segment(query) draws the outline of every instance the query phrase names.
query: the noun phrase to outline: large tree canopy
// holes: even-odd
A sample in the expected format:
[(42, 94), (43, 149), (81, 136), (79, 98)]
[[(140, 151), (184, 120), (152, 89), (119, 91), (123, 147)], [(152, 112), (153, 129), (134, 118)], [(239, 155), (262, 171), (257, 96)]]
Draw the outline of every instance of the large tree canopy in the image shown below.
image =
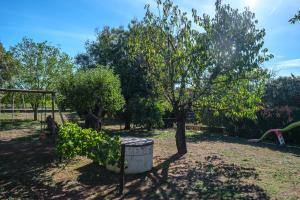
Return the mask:
[(228, 5), (222, 5), (220, 0), (216, 1), (216, 15), (212, 18), (207, 15), (199, 17), (193, 9), (193, 22), (189, 19), (187, 13), (182, 11), (169, 0), (162, 2), (158, 0), (158, 11), (153, 13), (147, 5), (144, 19), (140, 22), (132, 24), (131, 28), (133, 33), (130, 39), (131, 55), (141, 62), (147, 71), (148, 81), (152, 82), (171, 105), (176, 116), (177, 125), (176, 138), (176, 144), (179, 153), (186, 153), (185, 129), (186, 114), (196, 102), (198, 106), (212, 105), (216, 110), (220, 109), (230, 114), (238, 116), (246, 115), (251, 116), (257, 109), (263, 89), (264, 81), (267, 75), (261, 68), (261, 64), (273, 56), (267, 55), (267, 49), (263, 49), (263, 39), (265, 35), (264, 29), (257, 29), (254, 14), (247, 10), (239, 12)]
[[(146, 80), (145, 75), (145, 71), (140, 67), (138, 62), (137, 62), (129, 57), (128, 40), (130, 34), (130, 30), (126, 30), (122, 27), (116, 28), (104, 27), (102, 30), (97, 32), (96, 40), (87, 42), (86, 47), (86, 53), (80, 54), (76, 57), (76, 61), (79, 65), (81, 69), (86, 70), (84, 69), (94, 68), (97, 64), (101, 65), (110, 66), (120, 77), (122, 93), (125, 100), (125, 108), (121, 115), (125, 122), (125, 129), (129, 129), (132, 120), (141, 122), (145, 121), (143, 117), (135, 118), (138, 114), (136, 111), (142, 112), (151, 109), (145, 105), (152, 105), (150, 104), (142, 105), (136, 102), (142, 102), (141, 98), (147, 98), (148, 100), (153, 99), (151, 100), (156, 101), (152, 86)], [(155, 107), (152, 106), (155, 112)]]
[(88, 128), (101, 129), (101, 120), (104, 114), (108, 112), (112, 113), (122, 109), (124, 103), (124, 99), (121, 93), (120, 82), (119, 77), (115, 75), (113, 71), (107, 67), (101, 66), (97, 66), (96, 68), (77, 72), (72, 76), (67, 79), (62, 79), (60, 83), (60, 91), (64, 96), (68, 105), (69, 105), (80, 113), (85, 115), (86, 119), (86, 125)]
[[(41, 42), (34, 42), (32, 39), (24, 38), (21, 42), (11, 48), (11, 51), (20, 64), (18, 67), (18, 72), (14, 79), (13, 83), (15, 88), (28, 89), (51, 90), (55, 89), (57, 85), (59, 78), (66, 77), (71, 73), (72, 73), (73, 65), (70, 58), (67, 54), (61, 52), (60, 49), (51, 45), (47, 41)], [(34, 119), (37, 120), (37, 110), (40, 103), (41, 99), (40, 95), (32, 94), (27, 96), (28, 97), (34, 111)]]

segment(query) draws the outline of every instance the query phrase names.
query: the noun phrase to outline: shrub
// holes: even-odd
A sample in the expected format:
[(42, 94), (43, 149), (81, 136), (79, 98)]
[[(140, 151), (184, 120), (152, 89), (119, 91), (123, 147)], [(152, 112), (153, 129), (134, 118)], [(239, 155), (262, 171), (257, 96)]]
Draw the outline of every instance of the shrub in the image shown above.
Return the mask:
[[(63, 95), (61, 104), (64, 103), (72, 108), (77, 111), (79, 115), (85, 115), (85, 117), (87, 128), (101, 129), (101, 122), (103, 118), (106, 113), (114, 113), (122, 109), (124, 104), (124, 99), (121, 93), (121, 89), (119, 77), (108, 67), (104, 66), (99, 66), (96, 68), (85, 71), (82, 70), (77, 72), (72, 76), (66, 79), (61, 80), (59, 89), (61, 94)], [(93, 118), (89, 117), (93, 115)]]
[[(226, 117), (224, 113), (221, 112), (219, 116), (214, 116), (213, 111), (208, 108), (204, 109), (197, 113), (200, 122), (210, 126), (225, 126), (227, 134), (250, 138), (258, 138), (266, 131), (273, 128), (283, 128), (292, 123), (300, 120), (300, 97), (299, 93), (300, 87), (300, 76), (292, 76), (290, 77), (281, 77), (270, 81), (266, 86), (262, 104), (263, 108), (256, 112), (256, 119), (234, 118)], [(287, 143), (300, 144), (300, 133), (299, 135), (300, 128), (296, 128), (283, 135)]]
[(277, 107), (289, 106), (292, 107), (300, 107), (300, 76), (296, 76), (292, 75), (289, 77), (280, 77), (276, 79), (270, 81), (266, 86), (266, 88), (264, 96), (263, 101), (267, 106), (272, 108)]
[(140, 98), (130, 102), (136, 105), (131, 107), (133, 112), (132, 115), (132, 119), (135, 124), (143, 126), (149, 130), (153, 128), (163, 127), (163, 122), (162, 118), (164, 110), (163, 103), (159, 101), (155, 101), (154, 99), (146, 98)]
[[(257, 113), (257, 120), (243, 119), (231, 119), (227, 118), (223, 120), (223, 125), (225, 126), (228, 133), (243, 137), (252, 138), (258, 138), (266, 131), (273, 128), (283, 128), (292, 123), (300, 120), (300, 109), (295, 107), (283, 106), (285, 107), (271, 108), (266, 108), (258, 112)], [(296, 144), (300, 144), (300, 140), (299, 127), (288, 132), (283, 134), (286, 142)]]
[(58, 154), (64, 159), (69, 159), (73, 158), (78, 155), (79, 156), (85, 156), (100, 164), (100, 165), (104, 165), (107, 163), (113, 164), (119, 160), (120, 152), (120, 138), (116, 136), (111, 137), (103, 132), (99, 132), (91, 129), (84, 129), (73, 123), (67, 123), (61, 126), (58, 135), (56, 146), (56, 150)]

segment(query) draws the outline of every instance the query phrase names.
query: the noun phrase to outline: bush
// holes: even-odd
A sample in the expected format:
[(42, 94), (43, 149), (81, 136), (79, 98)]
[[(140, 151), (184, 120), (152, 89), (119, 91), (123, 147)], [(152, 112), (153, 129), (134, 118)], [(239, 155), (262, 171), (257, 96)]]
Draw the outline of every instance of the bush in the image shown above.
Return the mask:
[[(258, 138), (266, 131), (273, 128), (283, 128), (290, 124), (294, 122), (300, 121), (300, 109), (295, 107), (283, 106), (285, 107), (274, 108), (272, 109), (266, 108), (258, 112), (257, 113), (257, 120), (243, 119), (230, 119), (228, 118), (223, 120), (223, 123), (226, 128), (227, 132), (234, 135), (249, 138)], [(287, 143), (300, 144), (300, 140), (299, 127), (288, 132), (283, 134), (284, 137)]]
[[(266, 131), (270, 129), (277, 128), (283, 128), (290, 124), (294, 122), (300, 121), (300, 109), (296, 107), (282, 106), (283, 107), (265, 108), (261, 110), (256, 113), (257, 119), (237, 118), (230, 118), (225, 116), (221, 113), (220, 115), (216, 116), (212, 115), (214, 113), (207, 109), (202, 111), (198, 119), (200, 122), (212, 127), (216, 127), (221, 126), (225, 127), (226, 133), (232, 136), (236, 136), (248, 138), (258, 138)], [(287, 143), (294, 144), (300, 144), (300, 133), (299, 135), (300, 128), (297, 128), (283, 134), (284, 137)]]
[(132, 111), (133, 111), (132, 115), (132, 119), (135, 124), (143, 126), (149, 130), (153, 128), (158, 128), (163, 126), (163, 122), (162, 118), (164, 110), (162, 102), (147, 98), (140, 98), (138, 99), (133, 100), (135, 101), (130, 102), (136, 106), (132, 106)]
[[(197, 113), (199, 118), (198, 120), (207, 125), (212, 126), (223, 126), (226, 128), (226, 132), (231, 135), (252, 138), (258, 138), (266, 131), (273, 128), (283, 128), (294, 122), (300, 121), (300, 97), (299, 93), (300, 87), (300, 77), (293, 76), (289, 77), (282, 77), (272, 80), (267, 84), (262, 104), (263, 108), (256, 113), (256, 119), (234, 118), (227, 117), (221, 112), (219, 116), (215, 116), (213, 111), (208, 108), (204, 109)], [(300, 127), (283, 134), (287, 143), (300, 144), (300, 133), (299, 135)]]
[(268, 107), (273, 107), (271, 108), (278, 107), (286, 106), (295, 107), (300, 107), (300, 76), (295, 76), (293, 75), (289, 77), (280, 77), (276, 79), (270, 81), (266, 86), (266, 88), (264, 96), (263, 101), (267, 106)]
[(115, 164), (119, 160), (120, 152), (120, 138), (116, 136), (111, 137), (103, 132), (98, 132), (94, 130), (90, 129), (84, 129), (80, 127), (76, 124), (71, 123), (67, 123), (61, 126), (59, 130), (56, 146), (56, 150), (58, 154), (64, 159), (69, 159), (73, 158), (78, 155), (79, 156), (85, 156), (100, 164), (101, 165), (105, 165), (106, 163)]
[[(62, 101), (60, 104), (64, 104), (77, 111), (79, 115), (85, 115), (86, 125), (90, 125), (87, 128), (101, 129), (101, 122), (105, 114), (109, 113), (111, 114), (117, 111), (122, 110), (124, 103), (124, 99), (121, 93), (121, 89), (119, 77), (112, 70), (105, 66), (99, 66), (96, 68), (85, 71), (82, 70), (77, 72), (72, 76), (67, 79), (61, 80), (59, 89), (63, 97), (61, 97)], [(93, 118), (89, 116), (93, 116), (95, 120), (88, 121)]]

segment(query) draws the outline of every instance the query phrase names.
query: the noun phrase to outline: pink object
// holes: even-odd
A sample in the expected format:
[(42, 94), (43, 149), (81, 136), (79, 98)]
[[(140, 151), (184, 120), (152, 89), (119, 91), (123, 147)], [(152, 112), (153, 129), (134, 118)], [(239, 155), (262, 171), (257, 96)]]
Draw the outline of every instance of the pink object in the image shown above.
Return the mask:
[(276, 135), (280, 145), (284, 145), (285, 143), (284, 139), (280, 130), (278, 129), (271, 129), (271, 133), (272, 132)]

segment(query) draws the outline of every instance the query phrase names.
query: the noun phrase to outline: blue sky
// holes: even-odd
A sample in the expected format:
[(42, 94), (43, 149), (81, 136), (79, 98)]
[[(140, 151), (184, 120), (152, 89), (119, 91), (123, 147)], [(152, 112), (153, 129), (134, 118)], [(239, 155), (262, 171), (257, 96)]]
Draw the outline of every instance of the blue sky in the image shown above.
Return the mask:
[[(114, 26), (126, 26), (133, 17), (140, 19), (144, 16), (144, 7), (145, 3), (155, 6), (155, 1), (151, 0), (109, 0), (111, 1), (98, 0), (1, 0), (0, 5), (0, 40), (7, 49), (21, 40), (24, 36), (32, 38), (37, 41), (41, 41), (48, 40), (51, 44), (59, 46), (65, 52), (72, 56), (84, 51), (84, 45), (87, 40), (93, 40), (96, 27), (100, 29), (105, 25)], [(223, 0), (224, 3), (229, 3), (232, 7), (242, 9), (247, 5), (255, 13), (259, 22), (259, 26), (266, 29), (265, 45), (275, 57), (272, 61), (264, 64), (264, 66), (277, 72), (277, 76), (281, 76), (293, 74), (300, 75), (300, 22), (294, 25), (287, 22), (300, 8), (300, 0)], [(190, 11), (192, 7), (197, 9), (199, 14), (204, 13), (214, 15), (214, 0), (174, 0), (175, 4), (179, 5), (183, 10)]]

